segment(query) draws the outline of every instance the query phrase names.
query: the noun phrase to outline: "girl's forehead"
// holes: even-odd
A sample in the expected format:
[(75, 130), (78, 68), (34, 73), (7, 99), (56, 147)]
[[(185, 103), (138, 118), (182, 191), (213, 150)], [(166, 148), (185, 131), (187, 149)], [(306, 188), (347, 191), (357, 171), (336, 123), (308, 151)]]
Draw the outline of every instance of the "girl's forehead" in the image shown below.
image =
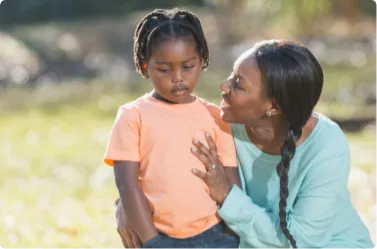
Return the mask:
[(160, 57), (164, 57), (174, 55), (186, 55), (190, 54), (197, 53), (195, 41), (194, 41), (190, 39), (177, 38), (173, 38), (162, 42), (152, 50), (152, 57), (156, 56)]

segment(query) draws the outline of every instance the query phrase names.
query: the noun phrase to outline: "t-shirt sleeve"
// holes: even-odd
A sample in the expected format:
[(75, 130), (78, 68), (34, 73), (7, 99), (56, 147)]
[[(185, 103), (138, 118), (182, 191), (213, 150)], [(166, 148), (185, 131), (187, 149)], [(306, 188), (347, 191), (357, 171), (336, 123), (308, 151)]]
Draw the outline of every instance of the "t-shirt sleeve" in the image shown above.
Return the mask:
[(104, 162), (110, 166), (114, 166), (114, 161), (139, 161), (140, 159), (139, 149), (140, 127), (140, 117), (138, 109), (134, 106), (126, 105), (119, 108), (116, 118), (111, 131), (110, 136), (104, 158)]

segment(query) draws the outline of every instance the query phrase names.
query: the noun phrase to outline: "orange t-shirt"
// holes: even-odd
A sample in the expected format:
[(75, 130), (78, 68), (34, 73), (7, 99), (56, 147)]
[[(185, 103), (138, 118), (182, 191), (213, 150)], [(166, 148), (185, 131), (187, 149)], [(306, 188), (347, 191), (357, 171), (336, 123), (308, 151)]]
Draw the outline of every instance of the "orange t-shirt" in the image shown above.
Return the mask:
[(205, 166), (191, 153), (192, 141), (195, 138), (207, 145), (204, 132), (209, 132), (216, 143), (220, 160), (226, 166), (236, 167), (236, 153), (230, 126), (221, 120), (220, 110), (217, 106), (199, 98), (189, 104), (171, 104), (155, 99), (150, 93), (120, 107), (113, 127), (105, 156), (105, 162), (112, 167), (114, 160), (131, 161), (140, 161), (139, 182), (140, 186), (148, 200), (152, 209), (154, 223), (158, 231), (176, 238), (185, 238), (194, 236), (208, 229), (219, 222), (216, 202), (211, 199), (208, 188), (201, 179), (192, 174), (191, 170), (195, 168), (205, 171)]

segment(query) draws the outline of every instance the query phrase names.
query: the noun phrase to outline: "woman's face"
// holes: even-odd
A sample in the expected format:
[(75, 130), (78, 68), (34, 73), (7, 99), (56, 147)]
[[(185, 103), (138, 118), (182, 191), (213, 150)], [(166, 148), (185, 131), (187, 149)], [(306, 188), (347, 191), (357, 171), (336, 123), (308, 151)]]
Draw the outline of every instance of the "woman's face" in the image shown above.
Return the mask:
[(271, 107), (271, 101), (264, 97), (264, 89), (261, 72), (260, 72), (255, 59), (252, 55), (247, 55), (246, 53), (238, 58), (234, 64), (233, 70), (227, 81), (220, 85), (222, 91), (221, 112), (221, 116), (223, 120), (230, 123), (249, 124), (255, 123), (257, 121), (267, 118), (265, 114)]

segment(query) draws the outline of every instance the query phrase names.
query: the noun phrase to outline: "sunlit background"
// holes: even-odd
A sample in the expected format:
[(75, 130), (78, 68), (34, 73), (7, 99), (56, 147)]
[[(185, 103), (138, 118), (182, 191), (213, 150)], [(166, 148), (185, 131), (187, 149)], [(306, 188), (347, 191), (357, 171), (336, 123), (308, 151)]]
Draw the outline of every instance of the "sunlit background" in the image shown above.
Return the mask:
[(116, 231), (113, 202), (117, 195), (112, 169), (104, 165), (102, 159), (110, 130), (118, 107), (151, 89), (151, 84), (138, 76), (133, 69), (132, 44), (133, 31), (139, 20), (151, 9), (169, 7), (183, 7), (195, 12), (201, 19), (209, 44), (212, 62), (207, 72), (203, 73), (196, 93), (219, 104), (219, 83), (228, 76), (233, 62), (241, 52), (257, 41), (264, 39), (281, 38), (298, 40), (307, 45), (320, 61), (325, 73), (325, 85), (321, 101), (317, 109), (339, 123), (347, 135), (351, 149), (352, 165), (349, 184), (352, 200), (375, 242), (376, 225), (375, 208), (376, 198), (375, 163), (376, 59), (375, 55), (376, 29), (376, 4), (371, 0), (320, 0), (312, 1), (290, 0), (152, 0), (148, 1), (132, 0), (4, 0), (0, 6), (0, 158), (1, 165), (0, 184), (0, 244), (4, 247), (122, 247)]

